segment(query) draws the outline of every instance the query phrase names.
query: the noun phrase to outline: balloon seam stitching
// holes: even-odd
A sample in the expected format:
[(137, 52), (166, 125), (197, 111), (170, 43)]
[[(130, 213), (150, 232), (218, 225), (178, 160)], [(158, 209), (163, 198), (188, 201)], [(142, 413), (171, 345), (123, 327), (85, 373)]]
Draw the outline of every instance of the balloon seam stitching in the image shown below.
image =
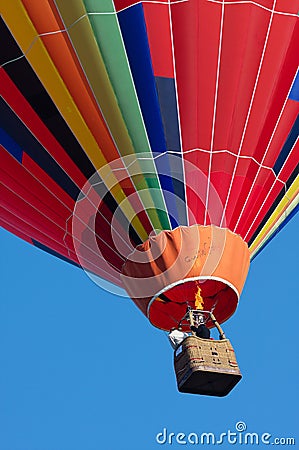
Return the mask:
[(215, 85), (215, 95), (213, 109), (213, 117), (211, 134), (211, 138), (209, 155), (209, 159), (208, 176), (206, 193), (205, 208), (204, 221), (204, 225), (206, 225), (208, 209), (209, 200), (210, 192), (210, 186), (211, 174), (213, 155), (214, 139), (215, 135), (215, 129), (217, 108), (219, 87), (220, 69), (222, 49), (223, 38), (224, 18), (225, 7), (224, 0), (222, 0), (221, 13), (221, 19), (219, 37), (218, 53), (217, 62), (217, 69)]
[[(269, 12), (273, 12), (274, 14), (283, 15), (294, 17), (299, 17), (295, 13), (278, 11), (277, 10), (273, 10), (273, 11), (269, 8), (265, 7), (265, 6), (250, 0), (230, 1), (226, 1), (224, 0), (224, 4), (229, 6), (240, 5), (245, 5), (249, 4), (260, 8), (265, 10)], [(211, 3), (222, 4), (222, 1), (218, 0), (209, 0), (207, 1)]]
[[(267, 155), (280, 121), (286, 106), (294, 81), (297, 78), (298, 68), (288, 93), (286, 98), (282, 109), (278, 118), (272, 134), (270, 138), (269, 142), (263, 156), (261, 163), (259, 164), (259, 168), (256, 174), (250, 190), (245, 201), (238, 220), (233, 231), (235, 231), (240, 221), (249, 199), (254, 186), (260, 172), (261, 168), (263, 168), (270, 169), (267, 167), (262, 165)], [(286, 183), (280, 180), (279, 180), (273, 168), (271, 168), (271, 169), (274, 174), (275, 178), (276, 178), (284, 184)], [(289, 156), (289, 154), (286, 159), (286, 161), (288, 160)]]
[(239, 145), (239, 149), (237, 157), (231, 179), (230, 184), (222, 214), (220, 225), (221, 225), (224, 219), (229, 200), (231, 193), (232, 188), (238, 165), (239, 156), (242, 150), (246, 132), (251, 114), (251, 112), (259, 81), (260, 77), (269, 40), (270, 32), (272, 27), (274, 14), (273, 14), (276, 4), (277, 0), (273, 0), (273, 6), (269, 22), (266, 36), (264, 44), (260, 62), (255, 82), (252, 93), (248, 111), (242, 134), (241, 140)]
[[(183, 150), (182, 152), (183, 146), (183, 142), (181, 124), (181, 116), (180, 112), (179, 99), (177, 81), (176, 63), (175, 58), (174, 40), (173, 31), (172, 12), (170, 0), (168, 2), (168, 12), (170, 32), (171, 39), (172, 59), (174, 75), (175, 90), (176, 96), (176, 104), (178, 115), (178, 121), (179, 133), (181, 153), (180, 151), (179, 154), (182, 158), (182, 163), (183, 181), (186, 207), (185, 208), (185, 213), (187, 220), (187, 226), (190, 222), (189, 214), (188, 213), (189, 209), (188, 205), (187, 186), (186, 180), (185, 165), (185, 158)], [(174, 154), (178, 154), (175, 151)]]

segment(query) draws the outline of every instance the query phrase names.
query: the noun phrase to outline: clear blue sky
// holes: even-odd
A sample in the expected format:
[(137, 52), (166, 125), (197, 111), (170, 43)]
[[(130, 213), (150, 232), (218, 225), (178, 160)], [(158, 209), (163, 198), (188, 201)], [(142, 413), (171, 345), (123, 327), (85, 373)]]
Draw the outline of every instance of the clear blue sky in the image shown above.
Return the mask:
[[(1, 248), (0, 353), (0, 450), (152, 450), (178, 448), (214, 448), (218, 445), (167, 443), (163, 445), (156, 442), (156, 435), (166, 427), (168, 433), (213, 433), (217, 436), (230, 430), (235, 433), (235, 424), (240, 421), (246, 422), (248, 432), (271, 434), (270, 443), (276, 438), (295, 437), (297, 444), (286, 448), (299, 448), (298, 405), (298, 310), (299, 246), (298, 241), (299, 219), (298, 214), (253, 262), (237, 312), (224, 327), (235, 348), (244, 378), (227, 398), (212, 398), (177, 393), (172, 361), (172, 353), (165, 334), (151, 327), (129, 299), (118, 298), (98, 288), (82, 271), (32, 247), (4, 230), (0, 230)], [(225, 443), (218, 446), (224, 449), (262, 448), (267, 444), (251, 445)]]

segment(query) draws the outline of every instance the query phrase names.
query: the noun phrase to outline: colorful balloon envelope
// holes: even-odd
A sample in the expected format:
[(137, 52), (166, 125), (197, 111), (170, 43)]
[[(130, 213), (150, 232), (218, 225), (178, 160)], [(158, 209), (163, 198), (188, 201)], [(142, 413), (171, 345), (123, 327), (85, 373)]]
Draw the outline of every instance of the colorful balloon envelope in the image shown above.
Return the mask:
[(156, 327), (167, 330), (178, 323), (188, 307), (195, 308), (196, 293), (200, 287), (205, 309), (213, 310), (220, 323), (231, 316), (236, 308), (247, 274), (249, 263), (291, 218), (298, 210), (299, 178), (299, 118), (299, 51), (299, 0), (176, 0), (144, 1), (122, 0), (2, 0), (1, 5), (1, 66), (0, 75), (1, 109), (0, 147), (1, 167), (0, 225), (24, 240), (87, 271), (90, 275), (126, 290), (137, 305)]

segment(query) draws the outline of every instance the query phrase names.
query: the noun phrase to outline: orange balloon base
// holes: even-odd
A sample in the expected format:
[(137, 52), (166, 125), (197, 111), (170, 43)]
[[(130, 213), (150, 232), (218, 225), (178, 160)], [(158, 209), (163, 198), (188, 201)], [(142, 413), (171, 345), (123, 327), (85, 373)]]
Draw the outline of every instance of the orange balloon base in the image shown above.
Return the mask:
[(122, 280), (127, 291), (134, 302), (149, 319), (152, 324), (161, 329), (168, 330), (179, 323), (186, 312), (188, 306), (195, 310), (195, 295), (200, 286), (204, 310), (212, 310), (220, 323), (227, 320), (235, 311), (249, 268), (249, 252), (247, 244), (240, 237), (229, 230), (213, 226), (204, 226), (197, 225), (189, 227), (180, 227), (172, 231), (165, 231), (156, 236), (151, 237), (131, 254), (123, 267), (122, 274)]

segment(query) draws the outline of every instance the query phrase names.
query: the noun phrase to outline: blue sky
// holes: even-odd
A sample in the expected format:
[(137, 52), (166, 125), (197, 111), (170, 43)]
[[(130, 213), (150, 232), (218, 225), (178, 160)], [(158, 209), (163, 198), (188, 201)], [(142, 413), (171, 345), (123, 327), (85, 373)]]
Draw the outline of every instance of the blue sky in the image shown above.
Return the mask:
[(226, 441), (217, 445), (199, 444), (157, 443), (156, 435), (166, 429), (168, 433), (198, 434), (210, 432), (219, 438), (219, 434), (235, 430), (236, 422), (246, 422), (247, 432), (271, 434), (270, 443), (276, 438), (295, 438), (299, 446), (298, 417), (298, 331), (298, 239), (299, 219), (298, 214), (253, 262), (237, 312), (223, 327), (233, 343), (244, 378), (226, 398), (214, 398), (177, 393), (172, 361), (172, 352), (165, 334), (152, 327), (129, 299), (115, 297), (94, 284), (84, 272), (40, 251), (1, 229), (0, 372), (0, 450), (146, 450), (219, 447), (224, 449), (262, 448), (267, 444), (243, 445), (238, 433), (239, 443), (233, 445)]

